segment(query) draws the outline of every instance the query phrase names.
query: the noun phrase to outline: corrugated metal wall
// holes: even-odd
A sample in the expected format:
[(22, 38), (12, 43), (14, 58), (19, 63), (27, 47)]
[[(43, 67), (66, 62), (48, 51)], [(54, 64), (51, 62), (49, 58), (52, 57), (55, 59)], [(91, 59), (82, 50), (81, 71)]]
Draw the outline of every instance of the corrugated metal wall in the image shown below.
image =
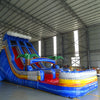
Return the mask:
[(62, 64), (66, 65), (67, 64), (71, 65), (71, 57), (72, 57), (76, 56), (74, 54), (74, 41), (73, 32), (68, 32), (70, 33), (63, 34), (63, 39), (62, 37), (63, 43), (63, 49), (64, 63)]
[[(72, 57), (76, 56), (74, 54), (74, 37), (73, 32), (69, 32), (69, 33), (62, 34), (58, 34), (57, 37), (57, 54), (58, 56), (62, 56), (64, 57), (64, 61), (62, 60), (58, 60), (58, 64), (62, 66), (62, 65), (66, 65), (67, 64), (71, 65), (71, 57)], [(95, 66), (94, 67), (96, 66), (100, 67), (100, 25), (96, 25), (94, 26), (90, 26), (88, 27), (89, 39), (88, 41), (90, 46), (90, 62), (91, 66)], [(80, 29), (79, 32), (79, 45), (80, 57), (81, 61), (80, 59), (80, 65), (83, 66), (87, 66), (87, 48), (86, 35), (86, 31), (84, 29)], [(42, 56), (52, 56), (53, 54), (53, 39), (51, 36), (50, 38), (44, 39), (42, 39)], [(36, 50), (38, 50), (38, 42), (34, 42), (33, 44)]]
[(34, 42), (31, 42), (33, 46), (36, 50), (38, 53), (38, 41)]
[[(63, 56), (63, 38), (62, 34), (58, 34), (57, 37), (57, 55), (59, 56)], [(60, 59), (58, 59), (57, 62), (58, 65), (62, 66), (64, 61)]]
[[(60, 66), (66, 65), (68, 65), (66, 64), (71, 65), (71, 57), (74, 57), (75, 56), (74, 52), (75, 54), (74, 49), (74, 37), (73, 32), (74, 31), (63, 34), (58, 34), (57, 37), (57, 55), (59, 56), (63, 56), (64, 58), (64, 60), (59, 60), (57, 61)], [(79, 39), (80, 37), (79, 41), (80, 49), (79, 47), (80, 51), (81, 63), (82, 66), (86, 66), (87, 64), (86, 49), (86, 38), (84, 34), (85, 34), (84, 30), (80, 30), (79, 33)], [(42, 47), (41, 51), (42, 49), (42, 57), (46, 57), (54, 55), (53, 54), (53, 39), (51, 36), (50, 38), (44, 39), (41, 40)], [(36, 49), (37, 51), (38, 47), (38, 42), (34, 42), (32, 43), (33, 45)]]
[(91, 26), (88, 28), (89, 34), (89, 39), (90, 41), (89, 40), (90, 46), (90, 56), (91, 66), (96, 66), (100, 67), (100, 25), (93, 25), (95, 26)]
[(63, 40), (62, 34), (58, 34), (57, 37), (57, 55), (62, 56), (63, 54), (63, 43), (62, 38)]
[(51, 36), (50, 38), (44, 39), (42, 39), (42, 56), (49, 57), (47, 56), (52, 56), (53, 54), (53, 38)]
[(79, 51), (80, 61), (80, 65), (83, 66), (87, 66), (87, 49), (86, 36), (86, 31), (84, 29), (80, 29), (79, 32)]
[(45, 49), (46, 50), (45, 48), (45, 43), (43, 38), (41, 41), (41, 57), (45, 57), (45, 51), (46, 53)]

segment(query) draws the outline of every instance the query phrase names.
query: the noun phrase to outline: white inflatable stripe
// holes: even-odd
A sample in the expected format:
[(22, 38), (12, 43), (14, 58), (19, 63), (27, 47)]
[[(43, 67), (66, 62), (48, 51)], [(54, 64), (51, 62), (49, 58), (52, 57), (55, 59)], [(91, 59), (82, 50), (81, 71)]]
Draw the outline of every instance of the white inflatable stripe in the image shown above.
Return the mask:
[(7, 33), (8, 35), (17, 37), (26, 39), (31, 40), (31, 37), (26, 35), (20, 34), (16, 32), (8, 31)]

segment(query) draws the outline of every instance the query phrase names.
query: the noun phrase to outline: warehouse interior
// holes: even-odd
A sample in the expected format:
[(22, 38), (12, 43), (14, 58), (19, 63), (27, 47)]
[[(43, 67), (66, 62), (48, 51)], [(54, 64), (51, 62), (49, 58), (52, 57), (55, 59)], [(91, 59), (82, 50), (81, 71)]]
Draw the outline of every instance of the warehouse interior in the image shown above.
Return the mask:
[[(74, 68), (84, 69), (96, 69), (99, 76), (100, 72), (100, 32), (100, 0), (0, 0), (0, 52), (3, 48), (3, 38), (6, 32), (10, 31), (14, 33), (18, 33), (32, 37), (30, 41), (34, 47), (39, 53), (41, 57), (56, 56), (61, 56), (65, 59), (63, 60), (59, 59), (58, 61), (57, 59), (57, 64), (62, 68), (67, 65), (68, 65)], [(10, 88), (12, 92), (14, 88), (18, 90), (16, 91), (16, 95), (21, 88), (22, 90), (21, 94), (25, 89), (25, 94), (23, 95), (28, 95), (23, 99), (26, 100), (41, 100), (41, 95), (43, 100), (44, 98), (45, 100), (45, 94), (47, 99), (48, 100), (53, 96), (52, 100), (54, 99), (61, 100), (70, 100), (70, 98), (66, 98), (58, 96), (53, 94), (49, 94), (44, 92), (31, 89), (27, 89), (26, 87), (21, 87), (21, 86), (8, 83), (4, 82), (0, 82), (0, 94), (1, 100), (4, 100), (5, 98), (2, 93), (2, 90), (5, 94), (6, 88)], [(89, 100), (91, 97), (91, 100), (99, 100), (100, 96), (99, 83), (98, 84), (98, 89), (93, 93), (89, 93), (92, 95), (87, 95), (84, 97), (78, 98), (75, 100)], [(13, 100), (14, 97), (12, 97), (13, 94), (6, 92), (7, 97), (8, 99), (6, 100)], [(32, 94), (32, 90), (37, 92), (36, 96), (39, 92), (40, 97), (36, 98), (37, 97)], [(15, 96), (15, 100), (22, 98), (19, 94)], [(77, 38), (75, 41), (75, 32), (77, 32)], [(39, 49), (39, 42), (41, 45), (41, 52)], [(53, 44), (56, 39), (56, 45)], [(98, 79), (98, 83), (100, 81), (99, 77)], [(19, 96), (19, 98), (16, 97)], [(3, 89), (4, 86), (4, 91)], [(28, 96), (30, 95), (31, 97)]]

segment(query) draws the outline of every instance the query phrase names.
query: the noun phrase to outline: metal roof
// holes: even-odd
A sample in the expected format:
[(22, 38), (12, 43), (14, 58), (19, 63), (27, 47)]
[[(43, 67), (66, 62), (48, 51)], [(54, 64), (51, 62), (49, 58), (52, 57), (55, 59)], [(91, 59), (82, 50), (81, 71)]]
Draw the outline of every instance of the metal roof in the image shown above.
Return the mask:
[(32, 37), (32, 41), (34, 41), (38, 40), (42, 38), (45, 38), (53, 36), (59, 33), (65, 33), (69, 31), (75, 30), (83, 27), (85, 28), (88, 26), (95, 24), (100, 23), (100, 0), (1, 0), (0, 3), (0, 33), (4, 33), (7, 31), (12, 31), (20, 33), (31, 36)]

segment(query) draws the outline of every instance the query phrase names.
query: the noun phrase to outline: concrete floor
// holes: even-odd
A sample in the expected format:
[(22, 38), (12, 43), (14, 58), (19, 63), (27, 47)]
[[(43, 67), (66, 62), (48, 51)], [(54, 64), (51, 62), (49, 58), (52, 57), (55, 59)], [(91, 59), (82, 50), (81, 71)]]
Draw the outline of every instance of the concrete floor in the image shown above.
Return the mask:
[(63, 97), (49, 93), (42, 91), (26, 87), (25, 87), (18, 85), (6, 82), (0, 82), (0, 100), (100, 100), (100, 77), (98, 78), (98, 82), (99, 84), (98, 89), (97, 89), (86, 95), (82, 97), (78, 98), (76, 98), (72, 99)]

